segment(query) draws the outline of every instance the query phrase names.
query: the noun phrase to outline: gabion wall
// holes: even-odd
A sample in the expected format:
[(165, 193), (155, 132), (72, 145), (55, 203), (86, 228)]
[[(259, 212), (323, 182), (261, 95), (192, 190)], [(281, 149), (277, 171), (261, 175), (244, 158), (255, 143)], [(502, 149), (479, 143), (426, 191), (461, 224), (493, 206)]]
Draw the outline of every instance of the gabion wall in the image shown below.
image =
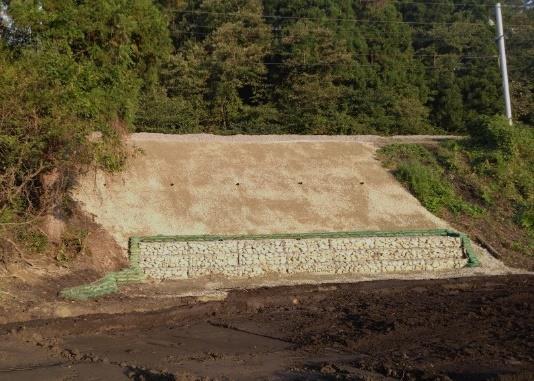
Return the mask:
[(330, 274), (351, 273), (404, 272), (411, 271), (449, 269), (465, 266), (474, 267), (480, 266), (469, 239), (465, 234), (445, 229), (410, 231), (342, 232), (236, 236), (167, 236), (131, 237), (129, 241), (130, 267), (113, 272), (94, 282), (64, 289), (59, 293), (63, 298), (83, 300), (94, 298), (118, 291), (120, 285), (143, 281), (147, 275), (159, 279), (180, 279), (211, 275), (224, 275), (230, 277), (249, 277), (269, 273), (281, 274), (302, 273)]
[(220, 275), (231, 278), (248, 277), (270, 274), (344, 274), (348, 273), (363, 274), (442, 270), (458, 268), (466, 266), (470, 259), (465, 247), (463, 238), (459, 235), (428, 235), (351, 237), (347, 234), (338, 237), (334, 236), (275, 237), (251, 238), (244, 237), (226, 238), (170, 237), (145, 239), (141, 238), (138, 245), (140, 271), (152, 279), (187, 279), (213, 275)]

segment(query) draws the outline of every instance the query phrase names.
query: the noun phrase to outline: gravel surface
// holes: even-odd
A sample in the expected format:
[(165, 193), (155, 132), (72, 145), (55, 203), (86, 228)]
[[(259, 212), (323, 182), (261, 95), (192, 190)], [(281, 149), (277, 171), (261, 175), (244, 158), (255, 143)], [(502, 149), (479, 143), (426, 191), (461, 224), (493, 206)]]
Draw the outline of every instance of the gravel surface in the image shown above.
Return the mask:
[(289, 142), (351, 142), (372, 143), (378, 145), (390, 144), (395, 142), (412, 143), (434, 143), (439, 141), (464, 139), (466, 137), (451, 135), (405, 135), (389, 136), (367, 135), (229, 135), (225, 136), (221, 135), (205, 134), (185, 134), (181, 135), (156, 133), (134, 133), (130, 135), (131, 142), (156, 141), (183, 142), (241, 142), (264, 143)]
[(115, 238), (118, 244), (125, 248), (129, 236), (166, 235), (298, 233), (328, 231), (432, 229), (438, 227), (448, 227), (446, 223), (429, 212), (385, 169), (375, 156), (376, 145), (369, 141), (385, 138), (360, 136), (234, 136), (134, 134), (131, 140), (142, 151), (130, 159), (124, 171), (114, 174), (91, 172), (80, 178), (73, 196), (83, 210)]

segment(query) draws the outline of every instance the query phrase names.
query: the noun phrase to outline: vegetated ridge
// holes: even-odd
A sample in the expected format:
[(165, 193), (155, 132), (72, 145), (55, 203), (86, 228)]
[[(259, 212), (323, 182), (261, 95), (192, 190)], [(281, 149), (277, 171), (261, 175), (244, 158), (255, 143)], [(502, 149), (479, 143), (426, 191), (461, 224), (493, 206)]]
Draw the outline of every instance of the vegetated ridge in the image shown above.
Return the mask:
[[(0, 261), (21, 260), (25, 252), (44, 252), (67, 260), (85, 250), (86, 229), (75, 225), (54, 239), (39, 225), (47, 215), (66, 222), (77, 210), (67, 194), (81, 172), (94, 165), (118, 172), (133, 153), (125, 148), (123, 136), (132, 130), (174, 133), (208, 132), (213, 133), (385, 134), (448, 133), (476, 135), (485, 122), (480, 118), (501, 113), (502, 104), (491, 2), (442, 0), (438, 2), (388, 1), (365, 2), (298, 0), (276, 1), (264, 0), (155, 2), (147, 0), (119, 1), (104, 5), (100, 0), (85, 2), (51, 0), (39, 5), (20, 1), (0, 2), (0, 245)], [(533, 8), (515, 0), (504, 11), (515, 119), (525, 123), (515, 129), (528, 128), (533, 124), (531, 39)], [(491, 152), (491, 142), (476, 149)], [(489, 160), (490, 171), (498, 164)], [(531, 210), (528, 196), (525, 210)]]

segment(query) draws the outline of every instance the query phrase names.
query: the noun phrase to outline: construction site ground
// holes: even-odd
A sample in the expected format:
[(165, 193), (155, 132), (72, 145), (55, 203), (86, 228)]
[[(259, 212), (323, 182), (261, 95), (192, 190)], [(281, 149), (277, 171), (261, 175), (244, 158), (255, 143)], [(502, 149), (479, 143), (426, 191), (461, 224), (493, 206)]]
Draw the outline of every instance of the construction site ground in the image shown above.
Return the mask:
[(57, 297), (61, 289), (96, 280), (107, 272), (127, 266), (125, 247), (129, 234), (210, 234), (296, 232), (327, 230), (386, 230), (449, 227), (448, 223), (430, 214), (374, 158), (377, 147), (394, 142), (419, 142), (433, 145), (440, 137), (261, 137), (219, 137), (196, 135), (169, 138), (161, 135), (134, 134), (131, 140), (141, 150), (126, 171), (113, 177), (91, 172), (81, 181), (77, 196), (92, 253), (62, 264), (48, 258), (26, 257), (23, 263), (11, 264), (0, 277), (0, 380), (16, 380), (382, 380), (503, 381), (534, 380), (534, 274), (509, 268), (477, 246), (481, 267), (429, 273), (329, 276), (309, 275), (232, 280), (214, 277), (192, 281), (145, 282), (122, 287), (119, 293), (88, 301), (69, 301)]
[[(183, 297), (181, 304), (146, 312), (86, 315), (8, 323), (0, 326), (0, 380), (307, 380), (533, 380), (534, 373), (534, 276), (526, 275), (427, 280), (392, 280), (343, 284), (303, 285), (230, 291), (224, 300), (200, 302)], [(92, 302), (95, 306), (104, 301)]]

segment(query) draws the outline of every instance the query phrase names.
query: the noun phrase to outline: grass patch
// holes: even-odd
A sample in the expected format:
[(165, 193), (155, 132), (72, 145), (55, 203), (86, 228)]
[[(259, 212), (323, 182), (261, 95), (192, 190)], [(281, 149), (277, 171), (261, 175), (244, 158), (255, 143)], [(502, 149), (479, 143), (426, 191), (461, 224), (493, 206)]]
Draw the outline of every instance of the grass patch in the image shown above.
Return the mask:
[(499, 118), (482, 118), (473, 129), (477, 131), (476, 137), (463, 141), (448, 141), (435, 146), (427, 147), (415, 144), (397, 144), (384, 147), (378, 153), (379, 157), (395, 176), (427, 209), (448, 221), (459, 230), (463, 230), (489, 244), (497, 250), (510, 265), (534, 269), (534, 129), (524, 125), (509, 126), (506, 120)]
[(399, 144), (395, 144), (382, 149), (379, 154), (388, 167), (393, 168), (393, 172), (397, 179), (405, 185), (418, 199), (426, 208), (434, 213), (440, 213), (445, 209), (455, 214), (462, 213), (466, 213), (472, 216), (476, 216), (483, 213), (483, 208), (473, 204), (460, 197), (447, 179), (444, 168), (440, 166), (435, 155), (424, 147), (419, 145), (411, 144), (405, 145)]

